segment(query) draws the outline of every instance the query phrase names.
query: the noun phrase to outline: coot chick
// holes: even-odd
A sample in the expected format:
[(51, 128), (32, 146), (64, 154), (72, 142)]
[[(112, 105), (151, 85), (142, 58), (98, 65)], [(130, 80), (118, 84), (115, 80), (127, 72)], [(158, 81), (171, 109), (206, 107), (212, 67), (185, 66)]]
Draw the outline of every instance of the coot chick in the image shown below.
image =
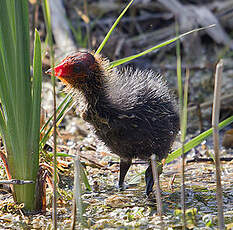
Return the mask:
[[(119, 187), (124, 188), (124, 180), (133, 158), (138, 158), (144, 160), (149, 160), (152, 154), (156, 154), (159, 160), (166, 158), (168, 154), (179, 129), (179, 117), (176, 103), (165, 82), (160, 75), (151, 71), (135, 69), (128, 67), (120, 69), (116, 68), (109, 69), (109, 61), (101, 56), (88, 51), (89, 52), (80, 52), (67, 56), (59, 65), (55, 67), (55, 74), (75, 95), (75, 100), (77, 100), (80, 116), (92, 126), (96, 134), (113, 153), (117, 154), (120, 158), (120, 164)], [(146, 187), (146, 191), (147, 195), (151, 192), (154, 184), (151, 165), (149, 165), (145, 173)]]

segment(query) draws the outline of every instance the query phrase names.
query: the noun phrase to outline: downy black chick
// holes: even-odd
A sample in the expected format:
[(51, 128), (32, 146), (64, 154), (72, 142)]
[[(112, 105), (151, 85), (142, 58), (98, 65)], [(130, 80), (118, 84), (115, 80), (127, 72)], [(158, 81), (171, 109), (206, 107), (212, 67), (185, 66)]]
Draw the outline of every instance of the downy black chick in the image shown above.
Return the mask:
[[(151, 71), (128, 68), (124, 68), (120, 69), (116, 68), (109, 69), (109, 61), (105, 58), (92, 52), (79, 52), (68, 56), (55, 68), (55, 74), (75, 95), (75, 99), (78, 103), (78, 109), (82, 118), (92, 126), (96, 134), (106, 145), (112, 152), (120, 156), (120, 165), (119, 188), (124, 187), (124, 180), (133, 158), (138, 158), (144, 160), (149, 160), (152, 154), (156, 154), (159, 160), (166, 158), (177, 134), (179, 130), (179, 117), (176, 103), (165, 82), (160, 75)], [(149, 194), (152, 190), (154, 184), (151, 165), (149, 165), (145, 173), (146, 187), (146, 193)]]

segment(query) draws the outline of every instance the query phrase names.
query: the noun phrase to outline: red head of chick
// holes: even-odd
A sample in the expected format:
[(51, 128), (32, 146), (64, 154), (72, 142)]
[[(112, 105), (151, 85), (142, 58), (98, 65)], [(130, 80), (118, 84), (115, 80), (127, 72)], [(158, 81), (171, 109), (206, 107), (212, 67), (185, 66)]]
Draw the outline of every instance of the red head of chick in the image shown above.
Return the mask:
[[(101, 56), (90, 52), (78, 52), (65, 58), (59, 65), (55, 67), (55, 75), (71, 90), (79, 95), (74, 99), (78, 100), (78, 109), (82, 118), (92, 126), (96, 134), (106, 145), (111, 151), (120, 157), (120, 173), (118, 187), (124, 188), (124, 180), (133, 158), (137, 158), (145, 160), (149, 160), (152, 154), (156, 154), (159, 160), (167, 157), (174, 140), (179, 130), (179, 118), (176, 103), (165, 82), (160, 75), (150, 70), (141, 70), (128, 67), (120, 69), (116, 68), (109, 69), (109, 61)], [(146, 193), (149, 194), (152, 190), (154, 184), (151, 165), (149, 165), (145, 173), (146, 185)]]

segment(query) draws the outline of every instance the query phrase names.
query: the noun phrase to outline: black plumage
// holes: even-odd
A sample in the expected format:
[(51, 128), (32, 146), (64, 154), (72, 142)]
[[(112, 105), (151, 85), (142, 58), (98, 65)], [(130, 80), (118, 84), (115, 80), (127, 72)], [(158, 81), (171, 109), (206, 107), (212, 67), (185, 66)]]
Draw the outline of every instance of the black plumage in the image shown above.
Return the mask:
[[(90, 52), (79, 52), (65, 58), (60, 65), (55, 70), (56, 75), (75, 93), (81, 117), (89, 123), (93, 128), (96, 134), (106, 145), (112, 152), (120, 156), (120, 168), (119, 187), (123, 187), (124, 179), (127, 172), (132, 162), (132, 158), (139, 158), (145, 160), (149, 160), (151, 155), (155, 153), (160, 161), (167, 156), (179, 129), (179, 118), (176, 103), (165, 82), (160, 75), (152, 71), (135, 69), (129, 67), (119, 69), (115, 68), (109, 69), (109, 61), (100, 56)], [(149, 166), (145, 174), (147, 186), (146, 191), (148, 195), (152, 191), (153, 181), (151, 166)]]

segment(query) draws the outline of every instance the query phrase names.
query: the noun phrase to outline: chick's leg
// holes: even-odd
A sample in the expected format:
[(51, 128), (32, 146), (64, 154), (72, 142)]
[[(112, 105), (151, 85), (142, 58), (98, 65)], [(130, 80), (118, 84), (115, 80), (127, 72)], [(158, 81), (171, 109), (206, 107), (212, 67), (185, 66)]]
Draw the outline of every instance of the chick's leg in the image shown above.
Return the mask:
[[(148, 195), (152, 192), (154, 183), (154, 181), (152, 169), (151, 162), (147, 169), (145, 173), (146, 189), (146, 194)], [(158, 167), (158, 172), (159, 176), (162, 174), (163, 166), (161, 163)]]
[(152, 191), (154, 183), (152, 170), (151, 163), (146, 170), (145, 174), (146, 188), (146, 194), (149, 195)]
[(120, 189), (124, 189), (124, 180), (127, 173), (132, 163), (132, 159), (125, 159), (121, 158), (120, 161), (120, 172), (119, 179), (118, 188)]

